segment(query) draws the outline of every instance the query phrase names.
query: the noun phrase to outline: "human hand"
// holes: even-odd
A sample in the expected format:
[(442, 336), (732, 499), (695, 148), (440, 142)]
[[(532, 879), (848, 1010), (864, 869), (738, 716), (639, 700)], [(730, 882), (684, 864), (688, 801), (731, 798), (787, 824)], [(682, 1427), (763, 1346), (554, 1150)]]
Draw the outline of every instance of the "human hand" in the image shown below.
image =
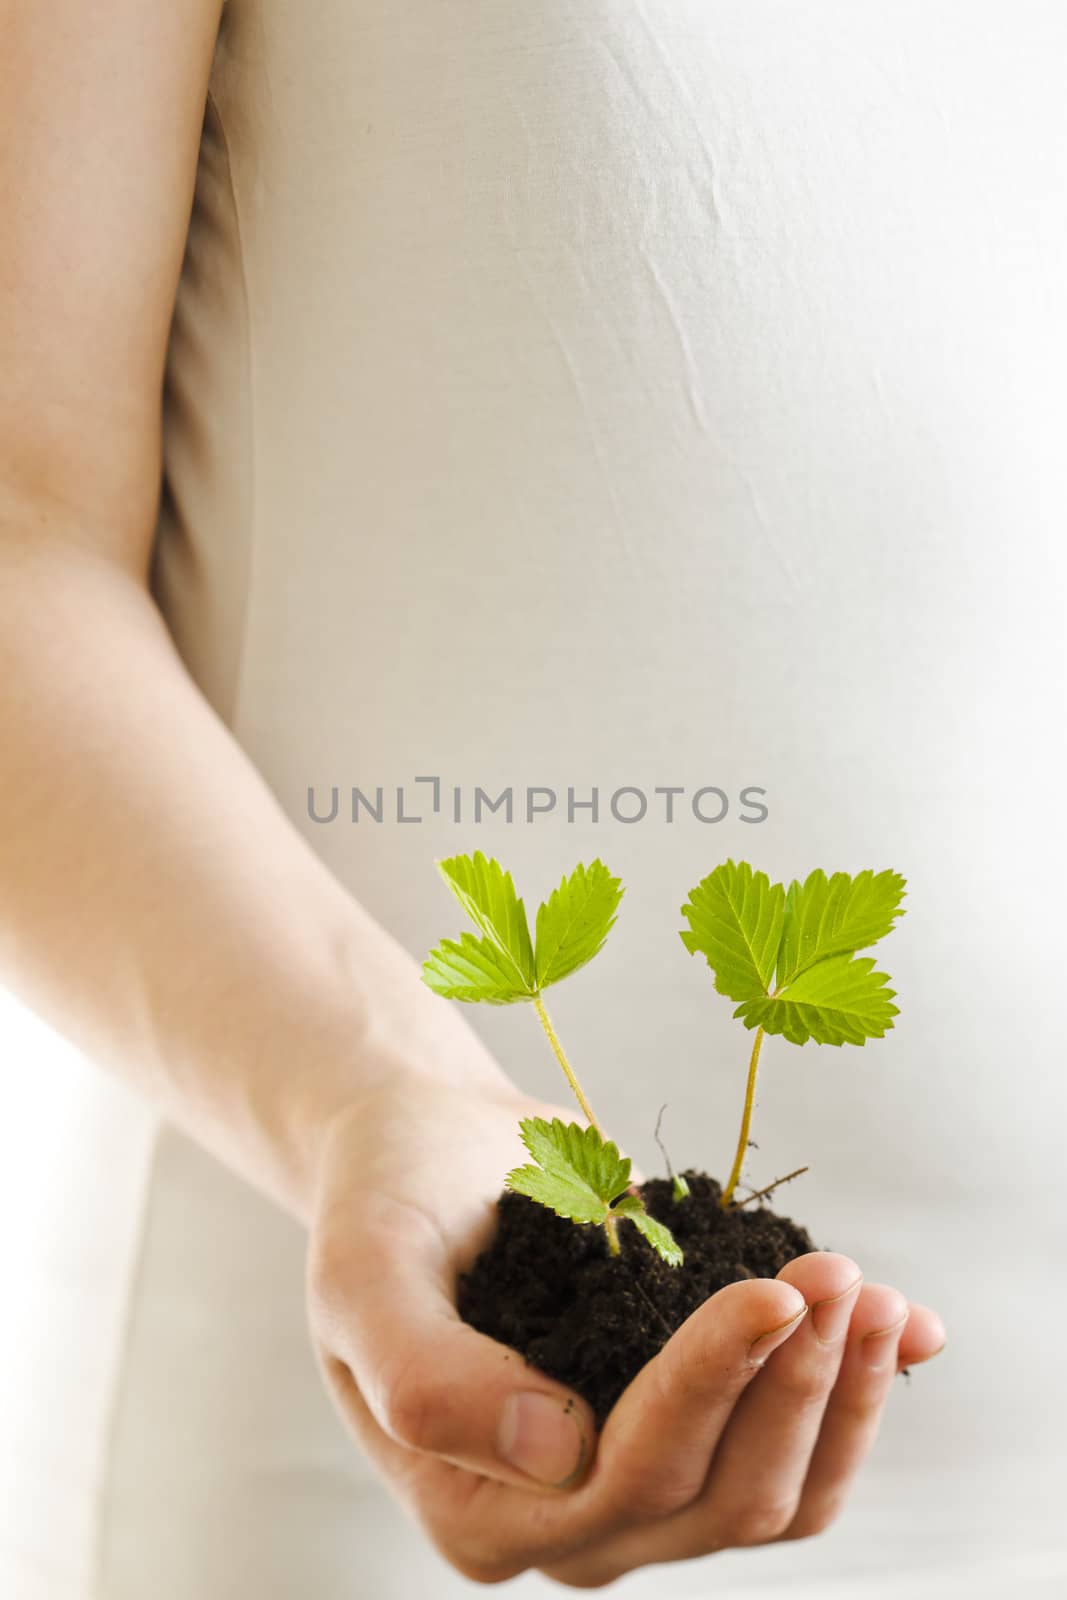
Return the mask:
[(885, 1286), (862, 1284), (859, 1266), (845, 1256), (819, 1252), (792, 1261), (776, 1278), (730, 1284), (697, 1310), (631, 1384), (597, 1437), (587, 1404), (457, 1318), (455, 1280), (488, 1240), (504, 1172), (525, 1158), (516, 1127), (524, 1115), (573, 1115), (565, 1109), (524, 1099), (502, 1078), (459, 1088), (399, 1074), (335, 1121), (325, 1146), (308, 1266), (312, 1334), (325, 1376), (342, 1415), (393, 1492), (411, 1510), (450, 1564), (474, 1580), (494, 1583), (534, 1567), (566, 1585), (594, 1588), (640, 1566), (819, 1532), (836, 1516), (871, 1445), (894, 1374), (935, 1354), (945, 1341), (938, 1316)]

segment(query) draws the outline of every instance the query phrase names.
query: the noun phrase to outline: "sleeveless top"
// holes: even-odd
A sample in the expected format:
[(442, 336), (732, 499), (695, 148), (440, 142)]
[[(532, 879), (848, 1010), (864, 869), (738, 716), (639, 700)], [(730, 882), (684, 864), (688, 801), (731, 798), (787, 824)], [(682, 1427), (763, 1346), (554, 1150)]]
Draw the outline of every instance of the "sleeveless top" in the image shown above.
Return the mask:
[[(749, 1171), (755, 1185), (807, 1162), (812, 1172), (778, 1198), (821, 1242), (945, 1312), (949, 1351), (894, 1394), (881, 1441), (844, 1518), (826, 1537), (633, 1578), (631, 1594), (946, 1598), (1001, 1593), (1012, 1578), (1050, 1594), (1067, 1561), (1053, 1506), (1064, 1257), (1059, 993), (1058, 776), (1061, 758), (1067, 215), (1066, 17), (1054, 0), (867, 7), (831, 0), (787, 10), (758, 0), (358, 0), (228, 0), (216, 52), (165, 386), (165, 478), (152, 585), (190, 672), (330, 869), (418, 956), (462, 924), (431, 863), (476, 847), (501, 856), (534, 903), (576, 862), (600, 855), (628, 886), (620, 921), (597, 965), (559, 989), (555, 1017), (607, 1123), (647, 1172), (662, 1166), (652, 1135), (660, 1104), (673, 1164), (725, 1173), (736, 1137), (749, 1039), (676, 935), (687, 890), (722, 859), (746, 859), (785, 881), (813, 869), (895, 868), (909, 878), (908, 914), (878, 952), (902, 1008), (893, 1032), (861, 1050), (766, 1044)], [(84, 1064), (67, 1060), (66, 1206), (47, 1213), (27, 1288), (81, 1332), (81, 1365), (46, 1349), (54, 1416), (19, 1412), (16, 1589), (60, 1600), (460, 1595), (469, 1588), (411, 1533), (330, 1412), (305, 1341), (300, 1230)], [(508, 1007), (473, 1018), (517, 1080), (557, 1099), (565, 1090), (529, 1016)], [(529, 1575), (516, 1594), (559, 1592)]]

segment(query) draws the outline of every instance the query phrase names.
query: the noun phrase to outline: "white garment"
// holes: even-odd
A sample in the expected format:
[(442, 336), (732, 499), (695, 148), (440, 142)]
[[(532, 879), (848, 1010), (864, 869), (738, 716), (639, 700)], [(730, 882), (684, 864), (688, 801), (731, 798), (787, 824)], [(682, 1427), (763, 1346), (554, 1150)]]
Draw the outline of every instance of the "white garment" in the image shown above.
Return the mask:
[[(1065, 1593), (1067, 1559), (1056, 1492), (1065, 1394), (1058, 1340), (1065, 1318), (1059, 796), (1061, 761), (1067, 214), (1067, 13), (1055, 0), (779, 5), (770, 0), (319, 0), (229, 0), (214, 67), (197, 196), (167, 367), (167, 482), (155, 586), (190, 669), (332, 870), (417, 954), (460, 924), (431, 867), (433, 856), (481, 846), (504, 856), (533, 900), (575, 862), (599, 853), (629, 886), (623, 916), (598, 966), (558, 991), (558, 1023), (613, 1128), (648, 1171), (659, 1103), (675, 1164), (727, 1167), (741, 1101), (747, 1038), (675, 934), (688, 887), (729, 854), (788, 878), (813, 868), (895, 867), (910, 879), (909, 915), (879, 953), (899, 995), (898, 1028), (861, 1052), (767, 1043), (750, 1173), (761, 1180), (808, 1161), (788, 1204), (821, 1241), (946, 1313), (950, 1350), (897, 1392), (875, 1457), (844, 1519), (824, 1538), (630, 1578), (626, 1595), (919, 1600)], [(303, 1332), (302, 1241), (292, 1224), (82, 1066), (69, 1149), (44, 1151), (53, 1202), (30, 1220), (26, 1298), (40, 1308), (3, 1377), (15, 1448), (0, 1571), (17, 1600), (398, 1600), (469, 1592), (404, 1524), (347, 1441), (321, 1393)], [(474, 1018), (519, 1080), (555, 1096), (554, 1067), (528, 1018), (509, 1010)], [(451, 821), (452, 790), (553, 787), (560, 808), (538, 821)], [(397, 785), (425, 812), (431, 774), (443, 780), (442, 809), (416, 826), (387, 819)], [(350, 786), (384, 790), (386, 821), (344, 820)], [(625, 784), (650, 795), (645, 821), (616, 821), (607, 802)], [(714, 784), (732, 799), (720, 824), (695, 819), (691, 793)], [(336, 823), (308, 819), (307, 787), (342, 791)], [(742, 822), (736, 798), (746, 784), (766, 788), (767, 821)], [(603, 806), (566, 821), (566, 788)], [(685, 788), (671, 825), (656, 787)], [(559, 1592), (530, 1576), (513, 1593)]]

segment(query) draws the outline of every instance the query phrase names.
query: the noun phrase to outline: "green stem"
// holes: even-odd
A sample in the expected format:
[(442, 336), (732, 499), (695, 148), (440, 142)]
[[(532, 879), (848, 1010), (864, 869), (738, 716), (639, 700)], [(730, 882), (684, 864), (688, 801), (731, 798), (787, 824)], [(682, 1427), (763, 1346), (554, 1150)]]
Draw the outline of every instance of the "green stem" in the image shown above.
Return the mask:
[(536, 993), (533, 997), (533, 1004), (550, 1045), (577, 1101), (588, 1122), (603, 1136), (603, 1131), (566, 1056), (540, 995)]
[[(533, 997), (533, 1004), (548, 1041), (579, 1105), (588, 1122), (604, 1137), (602, 1129), (567, 1057), (540, 995), (536, 993)], [(610, 1254), (617, 1257), (620, 1253), (617, 1219), (609, 1216), (603, 1225), (605, 1230)]]
[(740, 1180), (747, 1149), (754, 1102), (754, 1097), (760, 1051), (765, 1031), (758, 1027), (750, 1058), (744, 1107), (738, 1145), (729, 1182), (720, 1199), (720, 1206), (724, 1209), (730, 1205), (736, 1186)]

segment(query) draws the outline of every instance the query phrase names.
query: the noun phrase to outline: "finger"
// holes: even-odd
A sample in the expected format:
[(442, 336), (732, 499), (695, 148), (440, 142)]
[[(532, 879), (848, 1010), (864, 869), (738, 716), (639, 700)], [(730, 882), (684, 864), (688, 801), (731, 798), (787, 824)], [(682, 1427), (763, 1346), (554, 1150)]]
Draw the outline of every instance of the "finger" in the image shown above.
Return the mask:
[[(539, 1552), (527, 1552), (525, 1565), (536, 1564), (551, 1577), (564, 1584), (586, 1587), (603, 1585), (639, 1566), (694, 1557), (746, 1537), (743, 1520), (740, 1525), (715, 1527), (713, 1519), (705, 1514), (703, 1501), (651, 1525), (644, 1523), (597, 1538), (585, 1518), (579, 1518), (581, 1499), (596, 1492), (597, 1486), (592, 1480), (571, 1502), (558, 1544), (568, 1545), (573, 1553), (553, 1560), (548, 1539)], [(837, 1298), (827, 1292), (839, 1287), (853, 1265), (838, 1257), (833, 1263), (822, 1256), (806, 1263), (801, 1275), (802, 1285), (812, 1300)], [(913, 1307), (901, 1342), (914, 1335), (915, 1359), (926, 1359), (944, 1343), (944, 1331), (938, 1317), (922, 1307)], [(853, 1298), (852, 1323), (860, 1333), (871, 1331), (872, 1309), (886, 1315), (886, 1291), (878, 1286), (860, 1289), (858, 1297), (851, 1296), (846, 1282), (845, 1306)], [(619, 1408), (605, 1429), (605, 1439), (622, 1412)], [(793, 1325), (798, 1333), (807, 1330), (808, 1322)], [(825, 1415), (834, 1406), (835, 1385)], [(816, 1319), (825, 1325), (825, 1312), (819, 1311)], [(841, 1483), (842, 1499), (848, 1488), (847, 1479)], [(818, 1441), (812, 1454), (812, 1462), (822, 1446)], [(826, 1513), (829, 1518), (835, 1513), (831, 1506)], [(500, 1571), (520, 1570), (517, 1565)], [(856, 1323), (860, 1306), (864, 1313)], [(829, 1269), (829, 1280), (822, 1275)]]
[(728, 1285), (699, 1307), (631, 1383), (609, 1417), (602, 1432), (595, 1468), (583, 1493), (595, 1522), (606, 1529), (618, 1522), (663, 1517), (689, 1502), (702, 1488), (712, 1453), (740, 1394), (783, 1341), (790, 1341), (807, 1309), (802, 1295), (788, 1283), (757, 1279)]
[[(606, 1582), (638, 1565), (691, 1559), (728, 1547), (766, 1542), (780, 1536), (791, 1521), (802, 1494), (805, 1472), (818, 1435), (819, 1422), (840, 1363), (849, 1322), (861, 1286), (860, 1268), (847, 1257), (818, 1251), (793, 1262), (774, 1280), (758, 1280), (763, 1288), (791, 1288), (804, 1299), (804, 1309), (791, 1334), (770, 1355), (755, 1381), (738, 1389), (732, 1409), (719, 1427), (720, 1443), (699, 1492), (681, 1509), (663, 1504), (661, 1511), (674, 1510), (651, 1524), (629, 1528), (547, 1571), (561, 1583)], [(596, 1474), (608, 1472), (608, 1444), (614, 1413), (603, 1432)]]
[(772, 1356), (759, 1379), (740, 1400), (717, 1452), (701, 1499), (692, 1509), (686, 1526), (674, 1530), (695, 1554), (705, 1549), (762, 1544), (779, 1537), (795, 1514), (829, 1397), (840, 1367), (849, 1326), (862, 1283), (860, 1268), (848, 1256), (818, 1252), (794, 1260), (777, 1277), (802, 1293), (810, 1312), (799, 1332)]
[(859, 1468), (875, 1440), (888, 1394), (897, 1371), (899, 1345), (910, 1312), (906, 1302), (896, 1290), (880, 1285), (866, 1285), (855, 1308), (840, 1372), (825, 1414), (796, 1512), (782, 1536), (789, 1538), (806, 1537), (823, 1530), (837, 1515)]
[(505, 1484), (561, 1490), (579, 1483), (592, 1453), (596, 1431), (590, 1407), (576, 1395), (525, 1364), (516, 1353), (462, 1323), (455, 1309), (452, 1274), (433, 1222), (413, 1208), (367, 1196), (351, 1226), (322, 1229), (309, 1270), (311, 1307), (316, 1336), (330, 1359), (346, 1367), (375, 1423), (389, 1439), (409, 1450), (437, 1457)]
[(909, 1307), (909, 1317), (901, 1336), (898, 1358), (898, 1369), (917, 1365), (929, 1360), (942, 1351), (946, 1343), (946, 1331), (943, 1321), (935, 1311), (923, 1305), (911, 1303)]

